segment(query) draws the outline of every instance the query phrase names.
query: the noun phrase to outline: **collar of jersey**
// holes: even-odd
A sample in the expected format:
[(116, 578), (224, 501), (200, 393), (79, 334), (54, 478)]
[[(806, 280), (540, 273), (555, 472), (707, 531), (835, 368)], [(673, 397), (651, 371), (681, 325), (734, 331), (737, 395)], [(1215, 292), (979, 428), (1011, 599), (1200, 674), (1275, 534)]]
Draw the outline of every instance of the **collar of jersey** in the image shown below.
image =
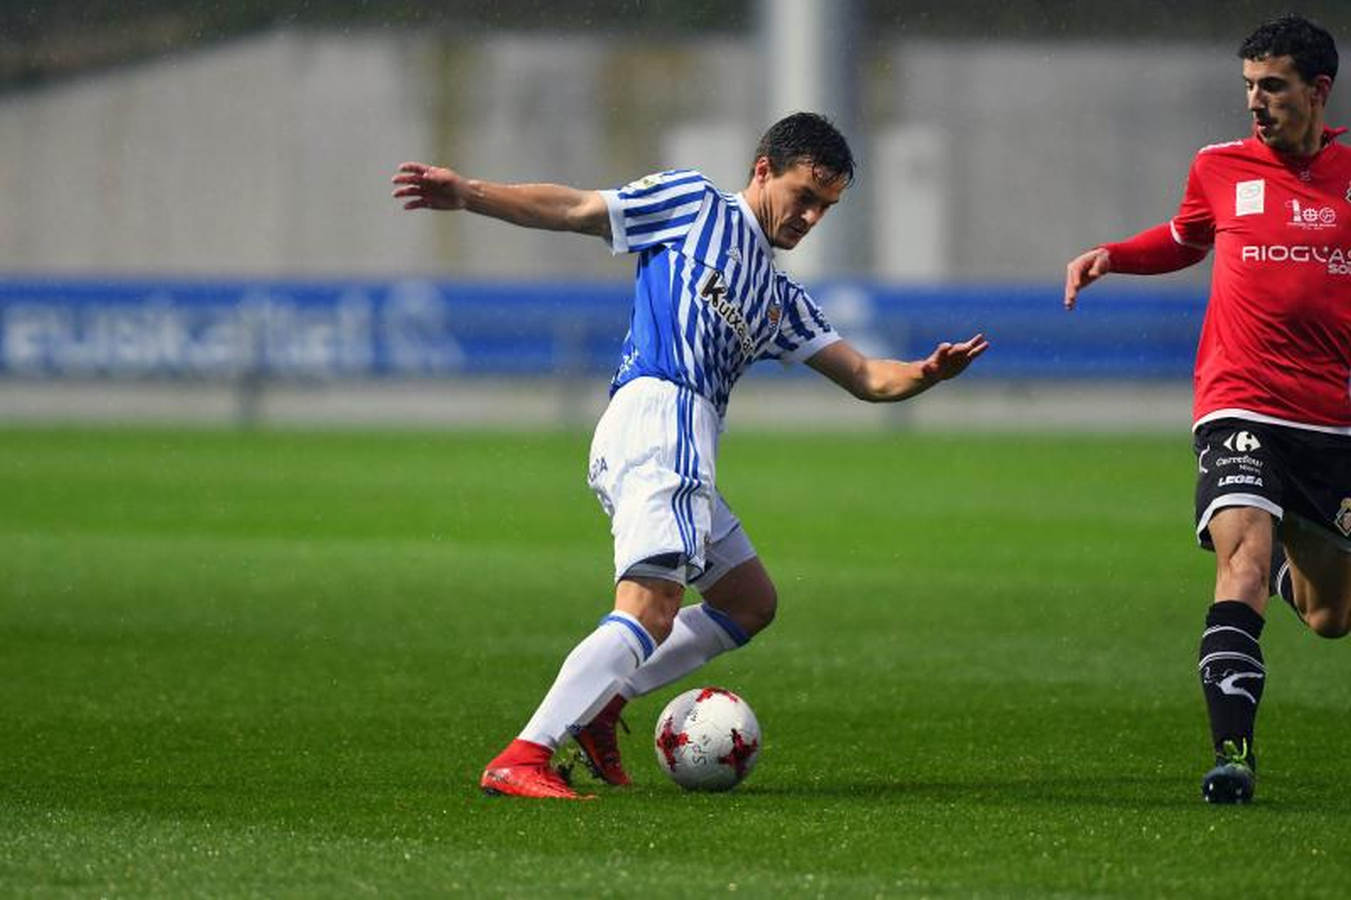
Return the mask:
[(1258, 147), (1264, 151), (1271, 157), (1280, 161), (1300, 161), (1306, 164), (1310, 164), (1322, 154), (1323, 150), (1336, 143), (1337, 139), (1349, 130), (1345, 127), (1334, 127), (1324, 126), (1318, 149), (1310, 156), (1282, 153), (1274, 150), (1267, 146), (1257, 135), (1256, 126), (1251, 137)]
[(747, 218), (764, 252), (772, 260), (774, 256), (774, 249), (763, 233), (758, 219), (745, 199), (743, 194), (738, 192), (735, 197), (742, 214)]

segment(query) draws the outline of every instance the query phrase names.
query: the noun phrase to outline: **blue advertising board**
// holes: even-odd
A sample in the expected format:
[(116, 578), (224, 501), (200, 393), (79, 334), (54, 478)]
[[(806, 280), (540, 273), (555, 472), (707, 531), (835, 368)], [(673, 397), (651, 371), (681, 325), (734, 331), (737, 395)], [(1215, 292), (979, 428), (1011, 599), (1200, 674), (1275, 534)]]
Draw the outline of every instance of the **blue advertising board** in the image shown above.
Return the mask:
[[(563, 375), (608, 373), (615, 365), (629, 315), (630, 287), (623, 283), (532, 282), (68, 279), (0, 277), (0, 374), (16, 377), (154, 377), (229, 378), (252, 375), (287, 378), (443, 377), (465, 375)], [(1124, 280), (1093, 287), (1074, 314), (1061, 309), (1059, 286), (997, 285), (893, 286), (860, 281), (825, 282), (813, 292), (840, 332), (871, 353), (903, 358), (923, 357), (941, 340), (957, 340), (983, 330), (993, 347), (971, 375), (986, 378), (1183, 378), (1189, 374), (1206, 298), (1197, 288), (1143, 289)]]

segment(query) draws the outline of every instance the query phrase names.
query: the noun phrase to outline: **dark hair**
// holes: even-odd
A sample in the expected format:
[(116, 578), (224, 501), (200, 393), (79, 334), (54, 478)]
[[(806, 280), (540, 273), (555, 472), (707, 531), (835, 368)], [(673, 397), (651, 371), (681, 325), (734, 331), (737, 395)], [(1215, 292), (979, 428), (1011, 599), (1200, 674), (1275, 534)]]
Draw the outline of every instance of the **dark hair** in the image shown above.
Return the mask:
[(1338, 69), (1338, 55), (1333, 37), (1321, 26), (1299, 15), (1288, 14), (1264, 23), (1243, 42), (1237, 55), (1244, 60), (1257, 60), (1269, 57), (1290, 56), (1302, 79), (1310, 84), (1318, 75), (1325, 75), (1334, 80)]
[(809, 112), (796, 112), (774, 123), (763, 135), (755, 151), (755, 160), (767, 156), (772, 172), (777, 175), (796, 163), (807, 162), (812, 166), (815, 175), (825, 181), (843, 180), (846, 185), (852, 183), (854, 176), (854, 158), (844, 137), (825, 116)]

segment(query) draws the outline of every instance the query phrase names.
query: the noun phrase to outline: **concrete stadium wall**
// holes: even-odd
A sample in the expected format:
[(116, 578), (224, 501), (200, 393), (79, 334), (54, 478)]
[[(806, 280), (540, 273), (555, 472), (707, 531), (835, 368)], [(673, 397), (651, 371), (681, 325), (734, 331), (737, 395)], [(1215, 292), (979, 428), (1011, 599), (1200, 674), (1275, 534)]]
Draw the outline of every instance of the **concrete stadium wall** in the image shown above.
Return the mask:
[(429, 255), (431, 244), (413, 232), (395, 233), (386, 227), (390, 208), (379, 177), (406, 146), (426, 147), (428, 124), (413, 86), (421, 42), (394, 37), (355, 39), (280, 33), (0, 98), (0, 257), (0, 267), (12, 272), (189, 273), (216, 274), (383, 268), (399, 259)]
[[(526, 278), (627, 277), (629, 263), (573, 236), (530, 232), (467, 217), (400, 214), (388, 196), (387, 176), (406, 157), (443, 161), (481, 177), (610, 186), (669, 164), (699, 166), (730, 190), (741, 186), (751, 146), (764, 124), (759, 98), (773, 67), (760, 63), (752, 40), (718, 37), (668, 43), (566, 35), (490, 35), (470, 41), (395, 32), (281, 31), (0, 98), (0, 270), (12, 272), (262, 275), (408, 274)], [(836, 215), (866, 215), (868, 273), (896, 279), (1059, 279), (1064, 259), (1084, 244), (1146, 227), (1172, 213), (1194, 148), (1246, 131), (1237, 61), (1228, 47), (1182, 44), (873, 42), (860, 56), (864, 133), (852, 135), (863, 164), (857, 186)], [(1330, 118), (1343, 122), (1351, 92), (1342, 90)]]

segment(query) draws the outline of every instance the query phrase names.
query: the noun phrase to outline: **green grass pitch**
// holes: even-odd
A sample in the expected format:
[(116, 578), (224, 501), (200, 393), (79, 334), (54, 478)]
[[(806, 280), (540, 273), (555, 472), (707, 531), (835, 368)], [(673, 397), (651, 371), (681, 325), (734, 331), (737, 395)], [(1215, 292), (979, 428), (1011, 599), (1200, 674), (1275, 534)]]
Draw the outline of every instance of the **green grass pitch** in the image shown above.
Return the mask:
[[(780, 619), (747, 648), (629, 708), (625, 755), (638, 784), (586, 804), (483, 798), (475, 783), (482, 766), (524, 722), (567, 651), (610, 605), (608, 525), (584, 485), (586, 435), (17, 429), (0, 430), (0, 895), (523, 896), (1345, 897), (1351, 878), (1348, 731), (1351, 647), (1314, 638), (1281, 606), (1272, 606), (1264, 645), (1271, 673), (1258, 734), (1262, 771), (1254, 806), (1210, 809), (1198, 797), (1209, 742), (1193, 666), (1213, 568), (1191, 539), (1191, 458), (1185, 428), (1166, 436), (725, 435), (719, 478), (781, 588)], [(686, 795), (660, 775), (650, 743), (654, 716), (674, 692), (703, 682), (733, 687), (754, 705), (764, 729), (764, 750), (752, 778), (728, 795)]]

